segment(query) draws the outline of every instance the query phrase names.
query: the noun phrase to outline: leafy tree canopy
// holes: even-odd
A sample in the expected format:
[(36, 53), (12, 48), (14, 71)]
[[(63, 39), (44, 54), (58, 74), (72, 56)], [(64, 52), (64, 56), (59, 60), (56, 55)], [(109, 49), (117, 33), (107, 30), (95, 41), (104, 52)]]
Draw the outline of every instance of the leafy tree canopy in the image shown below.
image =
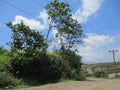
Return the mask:
[(29, 27), (24, 25), (22, 21), (20, 24), (17, 24), (13, 25), (10, 21), (8, 24), (7, 22), (7, 27), (8, 25), (9, 29), (10, 27), (13, 33), (12, 37), (13, 41), (11, 42), (10, 43), (11, 48), (17, 50), (19, 52), (25, 52), (34, 51), (38, 51), (40, 52), (46, 49), (47, 47), (47, 46), (46, 42), (45, 42), (43, 37), (40, 32), (39, 32), (36, 30), (31, 30)]
[(49, 27), (50, 27), (48, 33), (49, 35), (49, 32), (53, 27), (57, 29), (58, 31), (57, 35), (56, 33), (56, 38), (59, 38), (61, 43), (60, 42), (61, 46), (62, 48), (63, 46), (67, 49), (72, 49), (74, 46), (74, 49), (76, 45), (82, 43), (81, 38), (83, 34), (83, 32), (81, 24), (78, 24), (77, 20), (75, 20), (72, 18), (71, 9), (69, 8), (69, 4), (62, 2), (58, 2), (58, 0), (53, 0), (48, 4), (46, 6), (47, 12), (49, 16), (48, 19), (50, 20)]

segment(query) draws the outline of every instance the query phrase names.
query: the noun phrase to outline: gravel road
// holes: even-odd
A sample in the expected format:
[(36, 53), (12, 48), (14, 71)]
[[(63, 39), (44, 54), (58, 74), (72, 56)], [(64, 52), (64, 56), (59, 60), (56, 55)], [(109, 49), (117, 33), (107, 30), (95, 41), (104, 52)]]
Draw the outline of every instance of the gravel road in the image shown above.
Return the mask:
[(92, 78), (88, 78), (88, 80), (86, 81), (77, 81), (65, 82), (53, 84), (46, 85), (34, 87), (29, 88), (19, 89), (20, 90), (120, 90), (120, 79), (100, 79)]

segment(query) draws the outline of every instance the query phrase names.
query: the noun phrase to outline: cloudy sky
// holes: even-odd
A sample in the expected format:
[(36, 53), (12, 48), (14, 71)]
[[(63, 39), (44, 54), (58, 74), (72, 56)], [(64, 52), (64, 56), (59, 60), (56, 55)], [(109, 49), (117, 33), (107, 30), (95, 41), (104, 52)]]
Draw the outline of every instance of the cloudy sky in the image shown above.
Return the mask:
[[(77, 20), (83, 27), (85, 38), (83, 38), (84, 44), (84, 46), (80, 46), (78, 47), (79, 53), (83, 58), (82, 61), (85, 63), (94, 63), (107, 62), (111, 62), (113, 61), (112, 57), (112, 53), (108, 52), (110, 50), (114, 50), (118, 49), (118, 51), (116, 54), (116, 61), (120, 61), (120, 14), (120, 4), (119, 6), (120, 0), (58, 0), (60, 1), (69, 3), (72, 10), (72, 12), (73, 18)], [(51, 0), (0, 0), (0, 45), (7, 49), (10, 47), (5, 44), (10, 41), (12, 32), (10, 30), (6, 25), (6, 23), (10, 21), (14, 24), (19, 23), (22, 19), (24, 22), (24, 24), (28, 25), (32, 29), (36, 29), (45, 34), (45, 31), (48, 30), (47, 16), (48, 16), (44, 7)], [(56, 30), (53, 30), (54, 31), (50, 33), (56, 34)]]

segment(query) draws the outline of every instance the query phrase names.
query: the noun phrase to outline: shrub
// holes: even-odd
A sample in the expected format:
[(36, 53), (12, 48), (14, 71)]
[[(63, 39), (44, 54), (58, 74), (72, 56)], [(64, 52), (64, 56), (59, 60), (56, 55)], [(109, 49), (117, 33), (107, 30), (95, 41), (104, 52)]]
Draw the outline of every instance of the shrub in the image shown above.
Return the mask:
[(108, 73), (106, 71), (102, 70), (99, 70), (95, 72), (94, 75), (95, 77), (100, 78), (104, 77), (108, 77)]
[(63, 47), (58, 51), (56, 52), (62, 57), (62, 61), (66, 62), (66, 64), (64, 65), (66, 65), (64, 69), (67, 68), (67, 70), (65, 72), (67, 71), (68, 73), (69, 74), (65, 73), (66, 77), (70, 79), (79, 80), (84, 80), (85, 78), (83, 75), (83, 73), (81, 73), (81, 64), (82, 66), (81, 59), (82, 58), (79, 54), (78, 56), (75, 51), (65, 49), (65, 47)]
[(72, 69), (71, 78), (72, 79), (73, 79), (78, 81), (85, 80), (85, 76), (84, 76), (82, 71), (80, 70)]
[(18, 56), (12, 60), (11, 61), (12, 70), (11, 70), (15, 76), (21, 77), (23, 78), (30, 79), (37, 82), (38, 83), (45, 83), (52, 82), (56, 81), (60, 79), (62, 75), (61, 66), (62, 68), (61, 60), (58, 59), (60, 59), (59, 56), (58, 56), (55, 54), (46, 54), (38, 53), (40, 54), (31, 58), (31, 56), (29, 57), (24, 58), (19, 56), (18, 58)]
[[(58, 73), (59, 75), (58, 74), (60, 80), (60, 78), (70, 78), (71, 76), (71, 68), (68, 62), (67, 61), (62, 59), (62, 58), (59, 54), (55, 53), (47, 53), (49, 60), (51, 63), (51, 67), (55, 67), (53, 68), (57, 67), (55, 68), (60, 72)], [(52, 73), (54, 71), (53, 69)]]
[(7, 67), (8, 69), (9, 65), (3, 62), (0, 62), (0, 88), (9, 87), (13, 86), (11, 87), (13, 87), (19, 84), (20, 84), (20, 80), (16, 79), (10, 72), (9, 74)]
[(120, 79), (120, 75), (116, 75), (116, 78)]
[(68, 60), (63, 60), (61, 56), (60, 55), (55, 53), (49, 53), (51, 52), (44, 54), (39, 53), (39, 55), (37, 55), (31, 58), (31, 56), (29, 57), (24, 57), (24, 58), (20, 56), (18, 56), (12, 59), (11, 62), (12, 70), (11, 70), (15, 76), (22, 78), (28, 79), (29, 80), (33, 80), (34, 82), (41, 83), (45, 83), (58, 81), (62, 78), (73, 79), (74, 76), (72, 72), (72, 68), (70, 66), (69, 62), (66, 61)]
[(0, 88), (11, 87), (13, 87), (19, 85), (21, 81), (13, 77), (10, 73), (6, 72), (0, 72)]

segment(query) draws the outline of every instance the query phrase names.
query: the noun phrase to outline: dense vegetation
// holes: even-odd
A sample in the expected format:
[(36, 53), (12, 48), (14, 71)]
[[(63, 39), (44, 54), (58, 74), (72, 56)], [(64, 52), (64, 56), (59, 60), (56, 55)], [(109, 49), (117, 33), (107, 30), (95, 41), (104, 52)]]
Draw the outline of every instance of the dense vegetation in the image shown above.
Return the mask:
[[(80, 23), (79, 25), (76, 20), (72, 19), (70, 12), (71, 11), (68, 4), (59, 2), (55, 0), (45, 6), (49, 16), (48, 18), (52, 23), (49, 24), (49, 28), (47, 36), (45, 38), (40, 31), (30, 29), (28, 26), (24, 25), (23, 21), (20, 22), (22, 23), (16, 24), (12, 24), (11, 22), (7, 23), (7, 25), (11, 30), (13, 32), (12, 36), (12, 40), (9, 44), (11, 48), (10, 50), (5, 50), (5, 49), (1, 47), (0, 50), (0, 88), (9, 86), (9, 87), (18, 85), (22, 82), (29, 81), (27, 80), (34, 82), (38, 84), (42, 84), (46, 83), (59, 81), (61, 79), (66, 79), (83, 80), (84, 78), (81, 72), (81, 59), (82, 57), (76, 54), (76, 50), (75, 47), (76, 45), (81, 43), (82, 32)], [(56, 38), (58, 38), (61, 40), (60, 45), (55, 51), (50, 51), (46, 49), (49, 47), (48, 40), (48, 36), (52, 27), (56, 28), (58, 31), (57, 35), (56, 33)], [(59, 36), (60, 36), (64, 37), (65, 41), (61, 39)]]
[(9, 63), (10, 57), (8, 55), (9, 52), (2, 47), (0, 47), (0, 88), (7, 87), (5, 86), (9, 87), (12, 87), (17, 85), (21, 83), (21, 82), (20, 78), (19, 80), (12, 75), (13, 74), (9, 72), (10, 67), (11, 69), (10, 65), (10, 61)]

